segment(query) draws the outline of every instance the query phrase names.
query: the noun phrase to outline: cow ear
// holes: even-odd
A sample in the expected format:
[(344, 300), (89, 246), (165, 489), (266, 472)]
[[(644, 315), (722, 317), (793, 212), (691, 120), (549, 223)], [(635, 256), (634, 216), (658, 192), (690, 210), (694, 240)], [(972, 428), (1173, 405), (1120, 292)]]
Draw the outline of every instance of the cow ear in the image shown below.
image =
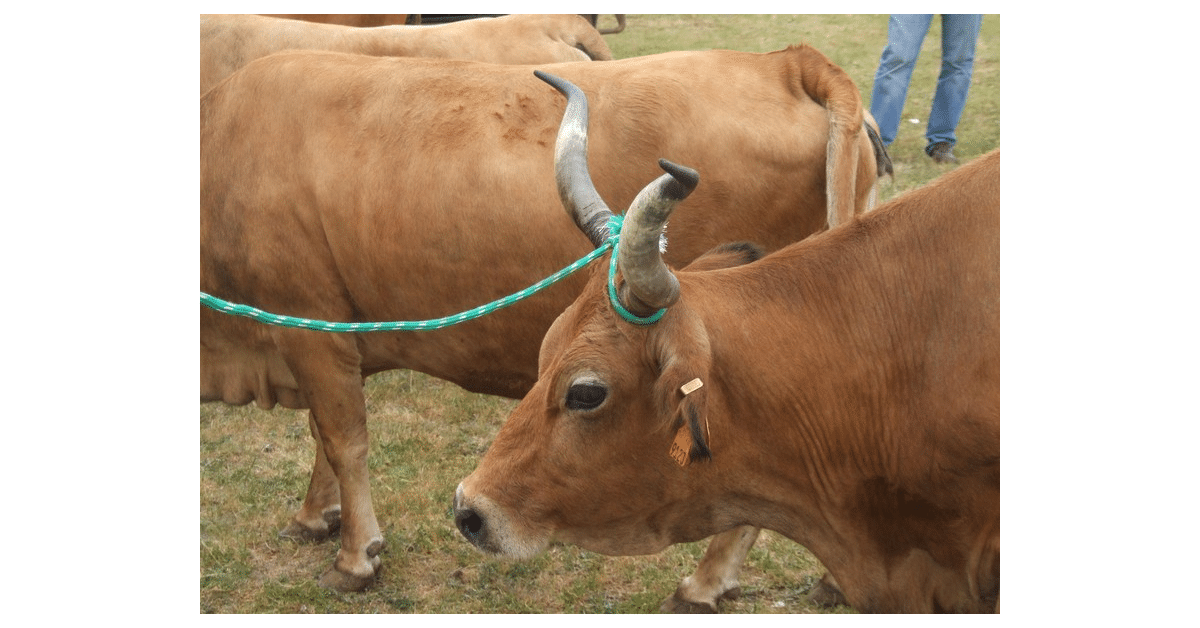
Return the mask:
[[(695, 378), (679, 388), (684, 397), (678, 406), (679, 410), (677, 423), (681, 423), (678, 430), (685, 430), (690, 434), (691, 446), (688, 457), (688, 462), (705, 461), (711, 460), (712, 454), (709, 444), (711, 440), (707, 415), (706, 392), (702, 386), (703, 378)], [(690, 386), (693, 390), (686, 393)]]
[(659, 401), (660, 414), (666, 421), (666, 427), (675, 437), (668, 453), (681, 466), (697, 461), (708, 460), (712, 458), (711, 433), (707, 412), (708, 408), (707, 399), (712, 388), (708, 385), (711, 357), (707, 335), (698, 318), (685, 316), (673, 316), (670, 322), (660, 322), (663, 341), (660, 345), (658, 359), (660, 368), (656, 385), (656, 394)]

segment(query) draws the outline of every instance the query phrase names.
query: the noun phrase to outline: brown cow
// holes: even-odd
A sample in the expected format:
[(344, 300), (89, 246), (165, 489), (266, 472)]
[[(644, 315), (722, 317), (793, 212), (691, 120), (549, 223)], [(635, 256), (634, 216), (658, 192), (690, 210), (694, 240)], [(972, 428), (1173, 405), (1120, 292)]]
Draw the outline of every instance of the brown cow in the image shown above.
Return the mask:
[[(582, 93), (563, 117), (563, 97), (534, 76), (532, 68), (447, 60), (403, 59), (292, 51), (256, 60), (201, 97), (201, 291), (280, 314), (334, 321), (424, 320), (459, 312), (525, 288), (590, 251), (560, 207), (553, 172), (558, 119), (563, 118), (567, 137), (581, 135)], [(864, 127), (860, 97), (847, 75), (810, 46), (769, 53), (678, 52), (603, 63), (570, 63), (545, 66), (593, 97), (591, 155), (600, 192), (627, 204), (654, 173), (653, 158), (666, 153), (714, 173), (670, 229), (669, 261), (683, 265), (726, 238), (754, 240), (773, 250), (864, 210), (885, 162)], [(363, 376), (404, 367), (444, 378), (472, 391), (520, 398), (537, 380), (537, 349), (548, 327), (587, 282), (581, 273), (531, 298), (472, 322), (436, 331), (351, 335), (284, 329), (201, 308), (201, 399), (307, 409), (318, 447), (309, 494), (285, 534), (324, 539), (341, 525), (341, 550), (322, 583), (343, 590), (365, 587), (375, 575), (381, 538), (369, 495)]]
[(405, 25), (408, 20), (408, 14), (262, 14), (269, 17), (288, 19), (319, 23), (358, 27), (374, 27), (392, 25)]
[[(773, 529), (810, 549), (829, 570), (848, 602), (863, 612), (991, 612), (998, 609), (1000, 508), (999, 330), (999, 154), (997, 150), (855, 220), (744, 265), (705, 259), (675, 274), (662, 260), (655, 243), (674, 206), (696, 185), (696, 172), (665, 163), (668, 173), (644, 190), (627, 214), (618, 251), (619, 303), (640, 317), (666, 307), (662, 321), (647, 327), (618, 319), (606, 288), (607, 273), (598, 268), (580, 297), (554, 322), (541, 347), (538, 382), (509, 417), (476, 471), (461, 483), (455, 495), (455, 521), (466, 538), (486, 552), (512, 558), (529, 558), (557, 539), (605, 554), (643, 554), (722, 532), (732, 554), (725, 564), (740, 563), (758, 528)], [(569, 211), (580, 205), (573, 183), (563, 197)], [(586, 170), (572, 168), (572, 180), (586, 179)], [(581, 198), (595, 197), (584, 183)]]
[(513, 15), (426, 26), (388, 26), (368, 28), (316, 23), (256, 15), (200, 15), (201, 64), (200, 93), (204, 93), (218, 82), (253, 60), (284, 50), (319, 50), (380, 56), (453, 58), (504, 64), (533, 64), (612, 59), (611, 51), (598, 31), (580, 15)]

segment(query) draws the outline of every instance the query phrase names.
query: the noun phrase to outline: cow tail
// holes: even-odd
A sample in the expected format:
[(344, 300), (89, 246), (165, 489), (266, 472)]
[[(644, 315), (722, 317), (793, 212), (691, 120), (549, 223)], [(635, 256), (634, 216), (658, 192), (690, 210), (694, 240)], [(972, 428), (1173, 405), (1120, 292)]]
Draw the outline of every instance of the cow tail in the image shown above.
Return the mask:
[(806, 94), (827, 110), (829, 133), (827, 139), (826, 172), (827, 225), (831, 228), (848, 222), (856, 215), (856, 182), (858, 177), (859, 151), (859, 137), (864, 128), (864, 121), (861, 96), (848, 74), (817, 50), (806, 45), (791, 48), (798, 56), (801, 84)]
[(574, 46), (583, 52), (593, 61), (600, 61), (613, 60), (613, 54), (600, 32), (581, 16), (573, 16), (578, 18), (579, 23), (576, 33)]

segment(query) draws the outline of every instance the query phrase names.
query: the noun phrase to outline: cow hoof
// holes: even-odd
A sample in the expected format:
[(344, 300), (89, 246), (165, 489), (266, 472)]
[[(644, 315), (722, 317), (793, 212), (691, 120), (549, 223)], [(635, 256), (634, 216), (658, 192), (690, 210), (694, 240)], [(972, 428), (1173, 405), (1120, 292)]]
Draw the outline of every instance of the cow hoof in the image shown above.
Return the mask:
[(719, 612), (717, 605), (720, 600), (735, 600), (740, 598), (742, 589), (738, 585), (722, 593), (715, 602), (703, 602), (688, 600), (683, 597), (680, 589), (676, 590), (675, 594), (660, 605), (660, 612), (675, 614), (714, 614)]
[(374, 583), (381, 568), (382, 562), (379, 556), (384, 546), (384, 540), (376, 538), (365, 549), (365, 560), (360, 562), (355, 568), (345, 568), (349, 554), (340, 552), (332, 567), (319, 578), (319, 585), (325, 588), (340, 592), (346, 593), (363, 591)]
[(376, 574), (365, 577), (344, 573), (338, 570), (334, 567), (325, 572), (319, 579), (318, 583), (321, 587), (343, 593), (361, 592), (371, 586), (376, 581)]
[(683, 599), (677, 591), (672, 597), (663, 602), (660, 608), (660, 612), (674, 614), (714, 614), (718, 612), (716, 607), (707, 603), (701, 602), (696, 602)]
[(333, 536), (331, 532), (327, 530), (313, 529), (293, 520), (288, 526), (279, 532), (279, 537), (299, 542), (314, 543), (324, 542)]
[(815, 605), (826, 607), (830, 607), (849, 604), (842, 593), (836, 586), (831, 584), (823, 577), (813, 588), (807, 596), (808, 601)]
[(340, 508), (332, 508), (323, 512), (320, 521), (306, 524), (295, 517), (284, 529), (279, 532), (279, 537), (301, 542), (322, 542), (328, 540), (337, 534), (340, 529)]

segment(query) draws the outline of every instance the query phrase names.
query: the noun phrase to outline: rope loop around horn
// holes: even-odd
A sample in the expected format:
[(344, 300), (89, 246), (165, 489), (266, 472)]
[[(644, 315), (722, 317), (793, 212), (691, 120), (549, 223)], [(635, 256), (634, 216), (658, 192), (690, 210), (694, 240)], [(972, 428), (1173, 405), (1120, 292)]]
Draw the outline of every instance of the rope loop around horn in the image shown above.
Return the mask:
[(623, 222), (623, 216), (613, 215), (608, 220), (608, 228), (611, 234), (609, 241), (612, 249), (607, 282), (607, 290), (610, 302), (615, 312), (624, 320), (632, 324), (645, 326), (655, 324), (665, 315), (667, 308), (663, 308), (647, 317), (641, 317), (631, 312), (621, 303), (616, 290), (615, 279), (617, 270), (619, 239)]

